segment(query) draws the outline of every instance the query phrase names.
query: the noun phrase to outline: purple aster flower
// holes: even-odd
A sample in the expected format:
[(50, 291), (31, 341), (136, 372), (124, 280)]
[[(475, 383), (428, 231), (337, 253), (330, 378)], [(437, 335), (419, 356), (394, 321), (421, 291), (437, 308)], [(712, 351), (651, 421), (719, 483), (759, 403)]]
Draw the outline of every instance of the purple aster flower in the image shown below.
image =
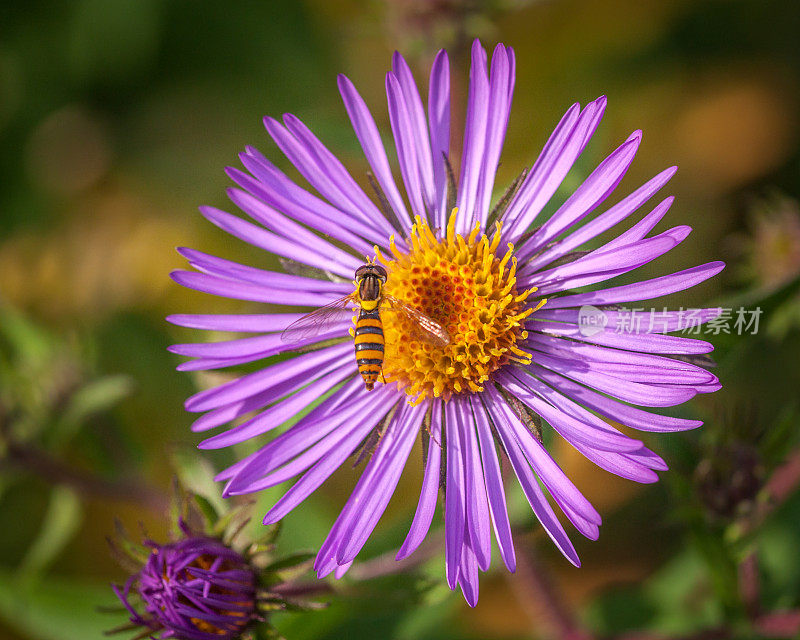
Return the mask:
[[(697, 428), (699, 421), (665, 416), (638, 407), (670, 407), (721, 387), (716, 377), (692, 361), (713, 348), (708, 342), (667, 334), (685, 326), (684, 312), (662, 312), (655, 324), (648, 313), (620, 307), (687, 289), (717, 274), (724, 265), (714, 262), (631, 284), (608, 286), (604, 282), (651, 262), (685, 240), (691, 228), (683, 225), (649, 236), (673, 202), (669, 196), (609, 241), (589, 251), (575, 251), (638, 212), (673, 176), (675, 167), (663, 171), (612, 206), (590, 218), (622, 180), (640, 144), (641, 132), (634, 132), (545, 220), (538, 219), (600, 123), (607, 99), (569, 107), (536, 160), (493, 205), (496, 174), (509, 115), (515, 76), (514, 50), (498, 44), (489, 63), (478, 41), (473, 45), (465, 128), (457, 184), (450, 160), (449, 60), (441, 50), (432, 66), (426, 111), (407, 63), (398, 53), (386, 78), (389, 117), (404, 191), (397, 184), (375, 121), (351, 82), (341, 75), (337, 85), (369, 166), (374, 198), (368, 196), (333, 153), (296, 117), (265, 118), (266, 131), (313, 189), (302, 188), (253, 147), (239, 156), (248, 173), (230, 167), (227, 174), (238, 184), (228, 195), (250, 220), (207, 206), (200, 210), (209, 221), (242, 240), (307, 267), (305, 274), (272, 272), (185, 249), (179, 251), (197, 271), (178, 271), (172, 277), (184, 286), (220, 296), (270, 304), (319, 308), (353, 292), (352, 274), (368, 258), (388, 271), (384, 292), (446, 329), (447, 343), (426, 340), (411, 317), (387, 306), (381, 312), (384, 336), (381, 384), (368, 392), (358, 373), (346, 316), (290, 344), (281, 334), (303, 314), (173, 315), (169, 321), (191, 328), (256, 334), (222, 342), (174, 345), (172, 352), (194, 358), (179, 370), (215, 369), (252, 362), (301, 348), (305, 351), (189, 398), (187, 410), (204, 413), (192, 426), (198, 433), (231, 424), (199, 445), (212, 450), (259, 438), (260, 448), (218, 475), (228, 496), (253, 492), (298, 478), (265, 516), (264, 523), (277, 522), (307, 498), (355, 451), (377, 445), (352, 494), (319, 550), (314, 566), (319, 576), (344, 574), (366, 542), (388, 504), (418, 436), (426, 453), (420, 501), (398, 559), (411, 555), (430, 530), (441, 486), (444, 494), (446, 578), (451, 589), (460, 586), (470, 606), (478, 600), (478, 572), (490, 566), (492, 529), (504, 564), (513, 572), (515, 558), (498, 452), (506, 456), (543, 528), (570, 562), (579, 566), (577, 554), (554, 510), (554, 503), (581, 534), (596, 540), (602, 518), (557, 465), (543, 445), (537, 429), (541, 419), (592, 462), (613, 473), (638, 482), (654, 482), (667, 464), (639, 441), (618, 431), (611, 422), (646, 431), (666, 432)], [(695, 311), (694, 324), (717, 316), (716, 308)]]

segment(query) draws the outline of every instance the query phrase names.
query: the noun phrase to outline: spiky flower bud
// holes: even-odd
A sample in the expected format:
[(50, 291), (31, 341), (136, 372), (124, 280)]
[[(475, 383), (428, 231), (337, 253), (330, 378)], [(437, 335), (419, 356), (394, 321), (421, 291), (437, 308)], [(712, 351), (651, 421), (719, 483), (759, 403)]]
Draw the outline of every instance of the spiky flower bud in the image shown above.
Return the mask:
[(314, 609), (325, 605), (305, 599), (328, 590), (323, 583), (301, 583), (296, 581), (310, 566), (311, 554), (301, 553), (288, 557), (273, 558), (274, 542), (279, 532), (277, 527), (265, 528), (257, 541), (245, 536), (251, 504), (241, 504), (228, 511), (221, 504), (216, 507), (200, 496), (184, 493), (179, 490), (173, 541), (162, 544), (147, 538), (142, 544), (133, 542), (119, 524), (117, 538), (108, 541), (118, 560), (132, 573), (123, 586), (112, 585), (129, 616), (129, 623), (110, 631), (140, 631), (132, 640), (150, 637), (159, 640), (232, 640), (236, 638), (277, 637), (268, 619), (270, 611)]
[[(139, 573), (130, 577), (123, 588), (114, 587), (115, 591), (130, 612), (132, 622), (153, 631), (154, 636), (161, 638), (180, 638), (184, 640), (223, 640), (237, 638), (256, 617), (256, 576), (253, 568), (242, 555), (213, 538), (191, 536), (174, 543), (163, 545), (150, 541), (146, 543), (152, 550), (144, 566)], [(134, 593), (141, 602), (141, 611), (132, 604)]]

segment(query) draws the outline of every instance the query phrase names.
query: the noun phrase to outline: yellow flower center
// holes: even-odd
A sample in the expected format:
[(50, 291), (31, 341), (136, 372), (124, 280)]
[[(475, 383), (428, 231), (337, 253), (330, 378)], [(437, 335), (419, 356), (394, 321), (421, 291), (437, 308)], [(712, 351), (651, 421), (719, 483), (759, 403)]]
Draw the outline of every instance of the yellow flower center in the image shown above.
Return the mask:
[(449, 398), (454, 394), (481, 391), (492, 372), (510, 361), (529, 364), (532, 355), (517, 347), (518, 341), (527, 337), (523, 320), (544, 304), (545, 299), (533, 304), (527, 301), (536, 288), (518, 292), (516, 288), (516, 260), (511, 243), (503, 256), (496, 255), (500, 239), (500, 223), (490, 241), (476, 226), (467, 238), (455, 233), (455, 209), (443, 239), (437, 238), (430, 226), (418, 217), (409, 237), (410, 249), (407, 254), (397, 248), (393, 238), (390, 245), (393, 258), (384, 257), (376, 247), (377, 259), (385, 265), (389, 274), (385, 289), (387, 293), (425, 314), (445, 328), (451, 341), (445, 345), (426, 338), (426, 333), (409, 315), (393, 310), (389, 304), (382, 306), (386, 347), (385, 351), (384, 376), (387, 382), (395, 381), (416, 403), (430, 396)]

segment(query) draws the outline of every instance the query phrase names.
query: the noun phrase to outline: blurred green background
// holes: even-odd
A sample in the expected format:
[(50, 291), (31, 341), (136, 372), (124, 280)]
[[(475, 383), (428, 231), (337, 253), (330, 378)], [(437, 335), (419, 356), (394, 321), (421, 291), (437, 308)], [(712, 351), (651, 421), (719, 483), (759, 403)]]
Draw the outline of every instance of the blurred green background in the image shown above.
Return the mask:
[[(251, 264), (270, 265), (269, 259), (204, 223), (195, 207), (209, 203), (226, 209), (224, 169), (248, 143), (289, 168), (261, 127), (261, 116), (295, 112), (361, 179), (367, 168), (336, 91), (335, 73), (343, 72), (357, 84), (384, 133), (389, 132), (383, 84), (394, 48), (407, 55), (421, 83), (439, 46), (451, 49), (455, 114), (464, 109), (468, 44), (477, 35), (489, 49), (500, 40), (516, 49), (518, 82), (499, 179), (503, 185), (533, 160), (567, 106), (608, 95), (606, 119), (564, 187), (573, 187), (634, 129), (644, 129), (644, 144), (612, 202), (669, 165), (681, 166), (665, 193), (678, 197), (662, 227), (689, 223), (696, 232), (645, 275), (723, 258), (729, 264), (722, 276), (670, 301), (676, 306), (711, 304), (764, 308), (758, 336), (713, 336), (724, 391), (678, 410), (708, 421), (701, 431), (645, 439), (672, 466), (657, 486), (642, 487), (602, 472), (554, 441), (557, 458), (605, 518), (599, 542), (574, 538), (584, 568), (570, 567), (539, 532), (516, 489), (508, 489), (522, 549), (534, 549), (569, 615), (591, 635), (636, 638), (683, 637), (724, 626), (724, 637), (792, 637), (800, 624), (799, 496), (797, 482), (800, 237), (800, 118), (800, 5), (794, 0), (507, 0), (482, 3), (459, 0), (191, 2), (187, 0), (6, 0), (0, 4), (0, 607), (0, 638), (43, 640), (90, 640), (123, 621), (94, 609), (115, 602), (107, 583), (125, 579), (105, 548), (115, 515), (136, 532), (139, 522), (158, 540), (167, 535), (163, 509), (178, 452), (191, 458), (195, 442), (182, 401), (196, 389), (225, 378), (226, 373), (177, 374), (167, 345), (200, 337), (163, 322), (167, 313), (252, 311), (254, 306), (189, 292), (171, 283), (167, 272), (182, 265), (173, 247), (190, 246)], [(276, 619), (287, 638), (564, 638), (553, 608), (525, 579), (497, 567), (482, 579), (480, 604), (472, 611), (444, 586), (441, 554), (409, 573), (372, 580), (345, 579), (329, 610)], [(318, 547), (357, 476), (348, 466), (286, 520), (284, 548)], [(378, 556), (401, 543), (418, 494), (419, 470), (412, 464), (364, 556)], [(205, 454), (217, 469), (234, 460), (235, 451)], [(758, 591), (753, 597), (740, 583), (754, 566)], [(262, 513), (277, 493), (260, 496)]]

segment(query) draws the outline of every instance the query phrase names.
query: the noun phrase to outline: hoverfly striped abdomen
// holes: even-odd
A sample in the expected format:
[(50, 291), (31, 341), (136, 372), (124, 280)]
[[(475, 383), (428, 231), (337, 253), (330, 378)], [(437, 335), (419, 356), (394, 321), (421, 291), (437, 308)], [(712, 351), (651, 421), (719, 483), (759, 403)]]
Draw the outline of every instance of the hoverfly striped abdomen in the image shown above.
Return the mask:
[(362, 307), (359, 312), (354, 333), (355, 351), (357, 366), (368, 390), (372, 389), (382, 369), (384, 358), (384, 339), (382, 322), (378, 308), (367, 310)]
[(383, 293), (383, 286), (388, 275), (382, 266), (373, 264), (367, 264), (356, 270), (355, 277), (358, 287), (357, 292), (360, 308), (356, 323), (354, 335), (357, 366), (365, 384), (367, 390), (372, 390), (382, 370), (384, 359), (384, 342), (383, 327), (379, 309)]

